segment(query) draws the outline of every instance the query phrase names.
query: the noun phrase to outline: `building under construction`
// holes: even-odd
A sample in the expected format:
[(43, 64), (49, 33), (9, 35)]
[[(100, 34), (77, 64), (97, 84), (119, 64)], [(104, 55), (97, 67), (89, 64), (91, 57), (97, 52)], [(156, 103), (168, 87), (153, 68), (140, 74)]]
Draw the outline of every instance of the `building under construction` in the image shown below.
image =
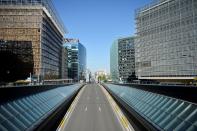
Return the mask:
[(151, 4), (141, 8), (136, 11), (137, 36), (135, 40), (135, 53), (136, 69), (136, 73), (139, 79), (149, 79), (162, 81), (191, 82), (197, 75), (197, 13), (197, 0), (158, 0)]
[(51, 79), (60, 78), (61, 74), (62, 58), (62, 51), (63, 37), (65, 33), (65, 29), (63, 24), (58, 16), (55, 9), (52, 4), (51, 0), (22, 0), (18, 1), (14, 0), (0, 0), (0, 57), (1, 61), (0, 66), (0, 81), (8, 82), (9, 81), (15, 81), (21, 79), (25, 79), (31, 74), (39, 78), (44, 79)]

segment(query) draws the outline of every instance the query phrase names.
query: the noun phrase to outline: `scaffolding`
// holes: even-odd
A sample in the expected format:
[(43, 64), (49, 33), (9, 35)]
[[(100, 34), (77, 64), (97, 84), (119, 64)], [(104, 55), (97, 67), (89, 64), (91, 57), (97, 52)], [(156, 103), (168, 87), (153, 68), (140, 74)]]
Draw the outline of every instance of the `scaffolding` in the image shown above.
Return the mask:
[(145, 77), (176, 77), (193, 77), (197, 76), (197, 40), (197, 0), (162, 0), (141, 8), (136, 11), (136, 18), (137, 30), (135, 42), (135, 50), (136, 70), (137, 76), (142, 78)]

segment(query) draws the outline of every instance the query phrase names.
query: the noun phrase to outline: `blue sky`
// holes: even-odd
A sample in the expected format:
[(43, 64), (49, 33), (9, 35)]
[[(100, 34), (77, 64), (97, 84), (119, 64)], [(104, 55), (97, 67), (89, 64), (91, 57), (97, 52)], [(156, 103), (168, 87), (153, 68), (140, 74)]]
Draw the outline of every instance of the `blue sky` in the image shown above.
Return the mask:
[(130, 36), (135, 34), (135, 9), (144, 5), (145, 5), (153, 0), (54, 0), (55, 6), (67, 29), (69, 33), (65, 35), (65, 37), (72, 38), (78, 38), (82, 44), (86, 47), (87, 51), (87, 66), (91, 71), (104, 70), (104, 69), (109, 72), (110, 66), (109, 68), (110, 62), (110, 47), (114, 40), (121, 37), (125, 37)]

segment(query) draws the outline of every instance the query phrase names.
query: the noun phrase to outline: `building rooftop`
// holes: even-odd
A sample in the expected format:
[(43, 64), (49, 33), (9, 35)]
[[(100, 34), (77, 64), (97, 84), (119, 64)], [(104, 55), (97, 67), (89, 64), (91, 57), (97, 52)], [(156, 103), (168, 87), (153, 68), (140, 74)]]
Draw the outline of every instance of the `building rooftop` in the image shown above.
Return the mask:
[(79, 39), (69, 38), (65, 38), (64, 41), (66, 43), (79, 43), (80, 42)]
[(135, 11), (135, 15), (138, 16), (139, 14), (140, 13), (144, 11), (148, 10), (157, 6), (164, 3), (171, 1), (172, 0), (153, 0), (152, 2), (141, 7), (136, 9)]
[(40, 6), (40, 5), (44, 7), (45, 7), (49, 14), (52, 19), (52, 20), (57, 26), (61, 32), (63, 34), (67, 33), (67, 31), (63, 23), (63, 22), (60, 17), (56, 9), (55, 8), (53, 3), (52, 0), (22, 0), (18, 1), (14, 0), (0, 0), (0, 6), (2, 6), (3, 4), (4, 7), (9, 6), (9, 7), (20, 6)]

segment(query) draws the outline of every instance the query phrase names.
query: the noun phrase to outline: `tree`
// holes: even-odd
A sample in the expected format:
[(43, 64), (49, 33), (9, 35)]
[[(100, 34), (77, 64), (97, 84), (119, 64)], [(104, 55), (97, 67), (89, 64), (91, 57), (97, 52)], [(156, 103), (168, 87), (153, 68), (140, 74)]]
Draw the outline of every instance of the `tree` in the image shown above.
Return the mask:
[(106, 82), (107, 80), (106, 76), (104, 75), (99, 75), (98, 78), (99, 83), (101, 81), (102, 81)]

